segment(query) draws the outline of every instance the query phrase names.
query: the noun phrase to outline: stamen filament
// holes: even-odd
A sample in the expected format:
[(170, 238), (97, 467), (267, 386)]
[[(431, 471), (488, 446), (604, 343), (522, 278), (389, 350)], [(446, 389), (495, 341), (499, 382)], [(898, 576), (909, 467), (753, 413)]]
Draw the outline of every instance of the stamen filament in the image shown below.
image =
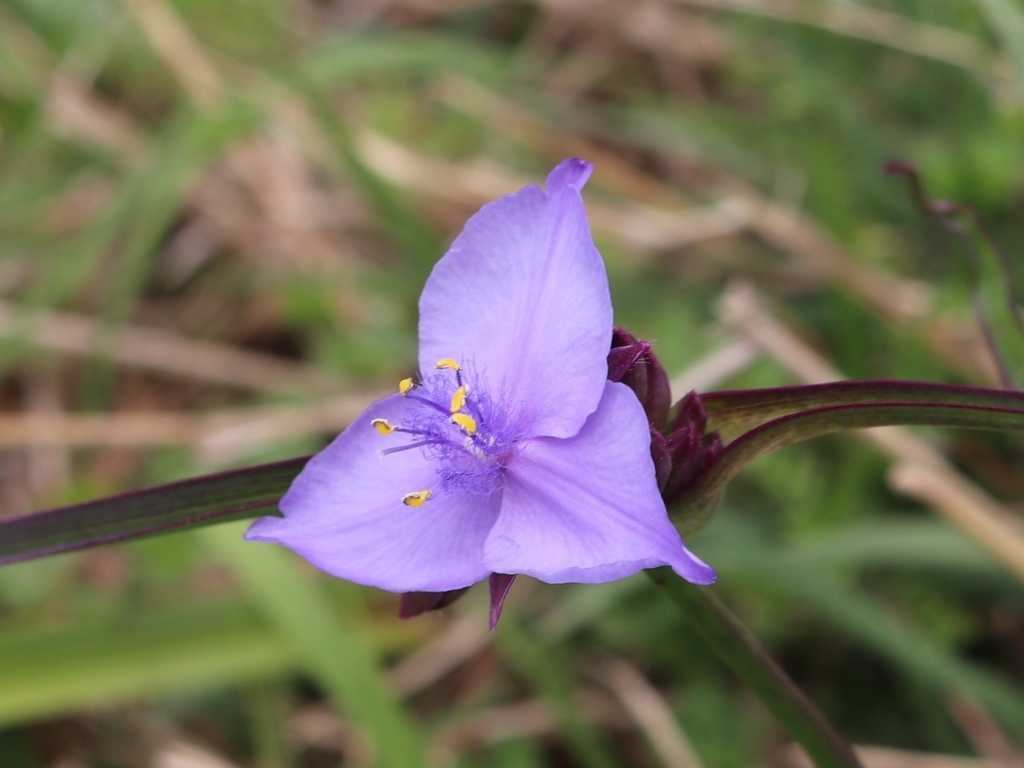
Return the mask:
[(377, 455), (382, 458), (390, 454), (401, 452), (430, 445), (434, 445), (438, 444), (438, 441), (431, 439), (407, 444), (379, 450)]
[(405, 395), (410, 399), (428, 406), (448, 416), (449, 412), (443, 406), (424, 397), (411, 393)]

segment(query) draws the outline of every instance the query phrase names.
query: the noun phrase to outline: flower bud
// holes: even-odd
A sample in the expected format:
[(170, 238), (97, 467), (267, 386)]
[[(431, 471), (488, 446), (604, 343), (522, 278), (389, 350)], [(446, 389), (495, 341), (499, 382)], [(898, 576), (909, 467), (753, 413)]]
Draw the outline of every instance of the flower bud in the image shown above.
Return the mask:
[(709, 417), (696, 391), (691, 391), (679, 402), (669, 433), (665, 439), (665, 445), (671, 461), (671, 470), (662, 489), (662, 494), (667, 503), (671, 503), (694, 477), (705, 467), (717, 458), (722, 450), (722, 443), (717, 432), (705, 434)]
[(695, 390), (691, 390), (688, 394), (683, 397), (676, 406), (676, 414), (672, 421), (669, 432), (671, 433), (690, 424), (695, 424), (701, 434), (706, 430), (708, 415), (699, 396)]
[(608, 376), (609, 380), (623, 382), (635, 392), (647, 415), (649, 422), (654, 430), (660, 431), (664, 428), (671, 405), (671, 392), (668, 376), (652, 351), (649, 342), (638, 341), (633, 335), (620, 328), (613, 330), (612, 346), (608, 358), (609, 371)]
[(654, 465), (656, 478), (659, 490), (664, 495), (673, 470), (673, 459), (665, 436), (656, 430), (651, 428), (651, 454)]

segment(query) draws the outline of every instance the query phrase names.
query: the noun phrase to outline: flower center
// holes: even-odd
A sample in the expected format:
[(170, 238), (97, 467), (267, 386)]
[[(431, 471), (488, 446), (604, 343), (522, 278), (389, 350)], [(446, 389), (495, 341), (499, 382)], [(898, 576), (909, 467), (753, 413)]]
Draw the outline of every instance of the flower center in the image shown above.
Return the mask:
[[(441, 491), (456, 490), (481, 495), (488, 495), (501, 487), (505, 467), (522, 435), (513, 408), (500, 399), (493, 398), (476, 372), (451, 358), (444, 358), (434, 365), (435, 370), (416, 381), (410, 378), (399, 382), (399, 392), (411, 402), (406, 416), (399, 425), (383, 419), (375, 419), (370, 423), (383, 435), (409, 435), (409, 442), (379, 451), (382, 456), (418, 448), (428, 460), (437, 462), (438, 487)], [(436, 494), (433, 489), (408, 492), (402, 498), (404, 505), (421, 507)]]

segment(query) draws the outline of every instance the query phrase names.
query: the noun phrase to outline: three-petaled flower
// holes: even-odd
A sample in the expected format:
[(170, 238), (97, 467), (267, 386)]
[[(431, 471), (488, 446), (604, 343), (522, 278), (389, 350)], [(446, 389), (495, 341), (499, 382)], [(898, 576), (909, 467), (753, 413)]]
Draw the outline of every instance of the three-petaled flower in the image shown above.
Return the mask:
[(690, 553), (669, 519), (656, 482), (647, 416), (632, 389), (607, 380), (612, 330), (612, 309), (605, 267), (592, 239), (580, 192), (593, 167), (572, 158), (559, 164), (547, 177), (546, 192), (533, 185), (488, 204), (475, 214), (430, 275), (420, 299), (420, 376), (401, 382), (398, 393), (376, 402), (303, 470), (279, 505), (284, 517), (262, 517), (249, 528), (247, 539), (281, 543), (334, 576), (396, 592), (446, 592), (462, 589), (493, 574), (526, 574), (549, 583), (610, 581), (666, 564), (687, 580), (702, 584), (714, 581), (714, 571)]

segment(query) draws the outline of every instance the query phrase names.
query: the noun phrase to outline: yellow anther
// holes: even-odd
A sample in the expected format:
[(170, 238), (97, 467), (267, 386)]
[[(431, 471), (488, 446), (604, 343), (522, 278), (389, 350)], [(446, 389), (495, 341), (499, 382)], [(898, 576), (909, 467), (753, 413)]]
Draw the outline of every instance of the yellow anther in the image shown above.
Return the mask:
[(422, 507), (433, 495), (429, 489), (417, 492), (409, 493), (402, 497), (402, 503), (407, 506), (414, 507)]
[(469, 389), (468, 385), (462, 384), (454, 393), (451, 400), (450, 412), (454, 414), (462, 410), (465, 404)]
[(457, 361), (452, 358), (443, 358), (435, 363), (435, 368), (441, 370), (445, 369), (449, 370), (460, 371), (461, 367)]
[(463, 429), (464, 432), (469, 435), (473, 435), (477, 430), (477, 423), (472, 417), (464, 413), (456, 413), (451, 416), (451, 422)]
[(397, 427), (388, 422), (386, 419), (380, 418), (376, 418), (371, 421), (372, 426), (382, 435), (389, 435), (396, 431)]
[(409, 391), (413, 389), (415, 385), (413, 378), (405, 378), (399, 382), (398, 388), (401, 395), (406, 395)]

